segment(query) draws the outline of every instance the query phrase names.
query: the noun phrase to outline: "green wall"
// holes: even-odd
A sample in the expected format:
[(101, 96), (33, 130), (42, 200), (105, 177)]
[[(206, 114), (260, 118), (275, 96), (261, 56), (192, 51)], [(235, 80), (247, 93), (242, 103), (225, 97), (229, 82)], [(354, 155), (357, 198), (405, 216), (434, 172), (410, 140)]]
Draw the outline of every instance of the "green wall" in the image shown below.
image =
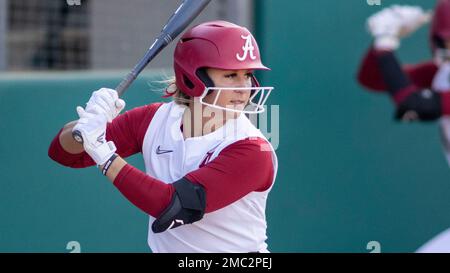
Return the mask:
[[(428, 9), (433, 7), (435, 1), (392, 1), (382, 0), (382, 6), (368, 6), (365, 0), (332, 1), (328, 0), (306, 1), (278, 0), (257, 0), (257, 36), (265, 62), (273, 71), (261, 74), (263, 83), (277, 87), (269, 102), (280, 105), (280, 144), (278, 151), (280, 163), (277, 185), (273, 189), (268, 208), (270, 245), (274, 251), (293, 252), (369, 252), (366, 248), (368, 241), (379, 241), (382, 252), (412, 252), (433, 236), (450, 226), (450, 171), (441, 151), (437, 124), (400, 124), (393, 120), (393, 106), (387, 96), (368, 92), (354, 80), (360, 60), (370, 43), (370, 37), (365, 28), (365, 20), (369, 15), (393, 3), (399, 4), (420, 5)], [(403, 62), (416, 62), (430, 58), (427, 38), (428, 30), (424, 28), (403, 41), (399, 56)]]
[[(370, 6), (363, 0), (329, 1), (256, 0), (257, 37), (260, 43), (265, 63), (273, 69), (260, 75), (262, 83), (276, 87), (268, 103), (280, 105), (280, 142), (277, 152), (279, 159), (278, 179), (269, 199), (267, 209), (269, 245), (272, 252), (369, 252), (366, 248), (368, 241), (379, 241), (382, 252), (412, 252), (434, 235), (450, 226), (450, 170), (442, 154), (436, 124), (401, 124), (394, 121), (392, 104), (386, 96), (365, 91), (355, 80), (358, 64), (371, 39), (363, 27), (366, 17), (383, 7)], [(147, 252), (147, 216), (134, 207), (94, 168), (78, 170), (61, 167), (47, 157), (47, 151), (50, 141), (65, 122), (76, 119), (75, 106), (86, 103), (92, 91), (103, 86), (115, 87), (125, 72), (110, 74), (99, 73), (9, 74), (0, 75), (0, 252), (68, 252), (65, 245), (70, 241), (79, 241), (82, 252)], [(140, 77), (125, 95), (127, 109), (161, 99), (149, 84), (160, 73), (150, 72)], [(416, 62), (430, 57), (427, 41), (427, 30), (423, 29), (404, 41), (399, 55), (404, 62)], [(401, 4), (420, 4), (430, 9), (431, 1), (412, 1), (394, 1)], [(137, 155), (129, 161), (142, 169), (143, 162)], [(382, 0), (384, 6), (394, 2)]]
[[(84, 169), (72, 169), (61, 166), (51, 160), (47, 155), (49, 144), (58, 131), (66, 122), (77, 119), (75, 107), (86, 103), (92, 91), (104, 86), (114, 88), (125, 72), (110, 74), (78, 73), (15, 75), (4, 75), (0, 77), (0, 179), (1, 183), (0, 198), (0, 252), (70, 252), (65, 248), (69, 241), (79, 241), (82, 252), (144, 252), (149, 251), (146, 240), (147, 236), (148, 218), (145, 214), (131, 205), (95, 167)], [(140, 77), (125, 94), (127, 109), (160, 100), (160, 95), (150, 89), (156, 85), (150, 81), (160, 78), (147, 74)], [(130, 162), (143, 170), (143, 162), (138, 154), (131, 158)]]

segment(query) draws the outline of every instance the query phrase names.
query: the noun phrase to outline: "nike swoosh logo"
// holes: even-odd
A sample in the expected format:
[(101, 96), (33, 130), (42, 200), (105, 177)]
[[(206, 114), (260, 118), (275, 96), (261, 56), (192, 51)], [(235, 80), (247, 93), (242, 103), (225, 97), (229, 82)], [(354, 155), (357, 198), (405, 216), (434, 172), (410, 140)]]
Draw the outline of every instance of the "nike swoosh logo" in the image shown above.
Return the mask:
[(162, 150), (160, 145), (159, 147), (158, 145), (156, 152), (156, 154), (164, 154), (173, 152), (173, 150)]

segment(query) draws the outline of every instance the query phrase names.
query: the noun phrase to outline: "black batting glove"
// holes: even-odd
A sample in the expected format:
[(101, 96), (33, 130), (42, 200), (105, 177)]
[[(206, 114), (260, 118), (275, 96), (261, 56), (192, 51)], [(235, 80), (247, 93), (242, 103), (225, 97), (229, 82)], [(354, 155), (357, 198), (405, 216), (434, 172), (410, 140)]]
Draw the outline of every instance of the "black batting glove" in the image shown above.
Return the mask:
[(442, 113), (441, 99), (441, 95), (428, 89), (424, 89), (411, 94), (398, 105), (395, 115), (395, 119), (400, 120), (408, 121), (409, 120), (432, 121), (436, 120), (441, 117)]

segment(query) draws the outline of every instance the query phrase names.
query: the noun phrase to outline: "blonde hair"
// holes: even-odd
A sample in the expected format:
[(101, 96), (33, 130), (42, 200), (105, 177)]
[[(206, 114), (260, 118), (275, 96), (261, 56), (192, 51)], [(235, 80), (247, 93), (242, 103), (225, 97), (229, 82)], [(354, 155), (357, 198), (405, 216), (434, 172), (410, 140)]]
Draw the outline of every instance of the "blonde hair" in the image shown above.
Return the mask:
[(160, 84), (164, 84), (166, 86), (163, 90), (159, 89), (162, 91), (167, 95), (171, 95), (173, 101), (177, 104), (182, 105), (189, 106), (193, 99), (192, 97), (186, 94), (181, 90), (177, 86), (175, 77), (170, 77), (164, 80), (158, 81), (155, 81)]

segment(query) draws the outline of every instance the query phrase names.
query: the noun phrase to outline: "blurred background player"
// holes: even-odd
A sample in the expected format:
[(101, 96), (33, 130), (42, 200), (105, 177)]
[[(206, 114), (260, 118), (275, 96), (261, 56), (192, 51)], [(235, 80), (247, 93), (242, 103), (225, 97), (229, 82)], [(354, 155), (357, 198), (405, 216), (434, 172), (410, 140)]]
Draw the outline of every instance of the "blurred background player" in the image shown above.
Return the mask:
[[(439, 0), (433, 12), (425, 12), (422, 8), (415, 6), (400, 6), (396, 5), (384, 9), (368, 18), (367, 23), (368, 28), (374, 39), (373, 43), (362, 62), (358, 76), (358, 81), (369, 90), (385, 92), (392, 98), (396, 107), (395, 118), (404, 121), (439, 121), (444, 150), (448, 163), (450, 164), (450, 24), (450, 0)], [(433, 59), (419, 64), (402, 66), (394, 53), (400, 45), (401, 38), (410, 34), (429, 21), (432, 20), (429, 38)], [(450, 245), (441, 244), (438, 240), (427, 246), (426, 250), (443, 251), (450, 251)]]
[[(185, 33), (176, 46), (174, 57), (175, 80), (168, 85), (166, 97), (174, 97), (171, 103), (155, 103), (139, 107), (119, 115), (126, 103), (119, 99), (115, 90), (103, 88), (93, 93), (85, 108), (76, 107), (80, 119), (66, 124), (50, 144), (49, 157), (61, 164), (69, 167), (80, 168), (97, 165), (127, 199), (150, 216), (148, 242), (153, 252), (268, 252), (267, 244), (265, 210), (267, 198), (276, 177), (277, 161), (274, 149), (260, 131), (251, 123), (245, 114), (256, 114), (262, 112), (272, 87), (261, 87), (253, 74), (253, 70), (269, 70), (262, 63), (256, 41), (247, 29), (224, 21), (213, 21), (196, 26)], [(124, 158), (137, 153), (142, 153), (147, 171), (143, 172), (126, 163)], [(82, 133), (84, 141), (83, 146), (72, 139), (72, 131), (76, 129)]]

